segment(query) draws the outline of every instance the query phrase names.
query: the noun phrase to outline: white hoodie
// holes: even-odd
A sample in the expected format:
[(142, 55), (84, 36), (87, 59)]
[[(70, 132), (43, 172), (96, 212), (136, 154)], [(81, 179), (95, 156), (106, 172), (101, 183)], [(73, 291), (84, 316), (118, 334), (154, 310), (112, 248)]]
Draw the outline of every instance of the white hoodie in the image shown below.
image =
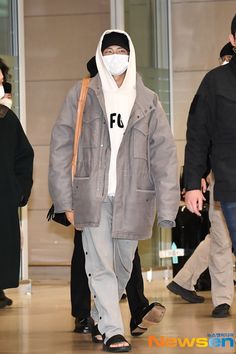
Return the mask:
[[(131, 40), (128, 34), (124, 31), (111, 29), (104, 32), (101, 37), (96, 52), (96, 62), (99, 75), (101, 79), (105, 102), (106, 113), (108, 122), (111, 146), (111, 156), (109, 174), (108, 195), (115, 195), (116, 185), (116, 160), (118, 152), (125, 130), (127, 126), (131, 111), (133, 107), (136, 96), (136, 61), (134, 48)], [(113, 77), (108, 70), (103, 60), (101, 48), (104, 35), (111, 32), (118, 32), (126, 35), (129, 41), (130, 54), (129, 55), (129, 63), (124, 80), (121, 86), (118, 87)], [(122, 124), (120, 124), (122, 120)]]

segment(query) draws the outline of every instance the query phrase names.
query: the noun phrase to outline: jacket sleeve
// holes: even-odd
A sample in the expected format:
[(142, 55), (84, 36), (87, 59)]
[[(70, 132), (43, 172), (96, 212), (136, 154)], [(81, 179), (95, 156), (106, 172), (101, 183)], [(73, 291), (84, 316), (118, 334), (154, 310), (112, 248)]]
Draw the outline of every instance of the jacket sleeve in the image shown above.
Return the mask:
[(187, 124), (187, 131), (186, 140), (184, 169), (185, 175), (185, 182), (184, 182), (186, 190), (201, 189), (201, 179), (206, 173), (209, 163), (209, 154), (211, 143), (210, 121), (211, 113), (209, 102), (209, 86), (207, 78), (206, 76), (202, 82), (191, 104)]
[(29, 142), (19, 121), (17, 117), (16, 119), (18, 124), (17, 135), (17, 142), (15, 152), (15, 174), (20, 193), (19, 206), (25, 206), (27, 203), (30, 195), (33, 182), (32, 176), (33, 172), (33, 163), (34, 153), (30, 143)]
[(157, 202), (157, 210), (158, 224), (162, 227), (175, 227), (175, 221), (180, 201), (180, 194), (178, 172), (178, 166), (176, 148), (173, 136), (171, 132), (170, 127), (165, 114), (158, 100), (157, 99), (156, 109), (152, 122), (152, 126), (151, 131), (153, 132), (150, 137), (150, 167), (152, 179), (155, 186)]
[(74, 134), (77, 106), (77, 99), (79, 92), (79, 85), (75, 85), (69, 92), (65, 100), (58, 118), (52, 130), (50, 147), (49, 168), (49, 190), (54, 206), (55, 213), (68, 211), (73, 209), (72, 202), (72, 177), (71, 166), (73, 155), (73, 150)]

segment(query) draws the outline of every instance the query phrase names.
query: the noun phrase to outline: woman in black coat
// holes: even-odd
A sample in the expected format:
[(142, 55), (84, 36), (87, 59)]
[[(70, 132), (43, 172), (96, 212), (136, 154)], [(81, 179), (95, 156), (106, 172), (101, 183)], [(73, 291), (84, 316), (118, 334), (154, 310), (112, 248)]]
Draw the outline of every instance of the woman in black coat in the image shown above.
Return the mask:
[(13, 288), (19, 286), (20, 254), (20, 231), (18, 207), (26, 205), (31, 192), (32, 182), (33, 158), (34, 155), (33, 150), (24, 132), (19, 120), (12, 110), (5, 105), (1, 104), (4, 101), (0, 99), (0, 308), (13, 304), (12, 300), (6, 297), (3, 290), (9, 288)]

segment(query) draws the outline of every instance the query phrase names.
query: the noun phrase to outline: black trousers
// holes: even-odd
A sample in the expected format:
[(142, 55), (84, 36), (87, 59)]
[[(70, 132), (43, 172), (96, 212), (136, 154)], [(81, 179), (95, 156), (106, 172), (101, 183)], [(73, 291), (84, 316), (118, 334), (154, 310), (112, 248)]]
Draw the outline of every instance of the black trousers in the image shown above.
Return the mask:
[[(80, 318), (80, 319), (90, 317), (91, 301), (91, 297), (88, 282), (87, 276), (85, 270), (85, 258), (82, 243), (82, 238), (81, 231), (75, 230), (74, 239), (74, 247), (71, 264), (71, 304), (72, 316)], [(129, 305), (132, 319), (134, 319), (138, 317), (143, 308), (149, 305), (148, 299), (144, 296), (144, 287), (141, 269), (140, 259), (137, 247), (135, 254), (133, 262), (133, 268), (130, 279), (127, 285), (126, 290)]]

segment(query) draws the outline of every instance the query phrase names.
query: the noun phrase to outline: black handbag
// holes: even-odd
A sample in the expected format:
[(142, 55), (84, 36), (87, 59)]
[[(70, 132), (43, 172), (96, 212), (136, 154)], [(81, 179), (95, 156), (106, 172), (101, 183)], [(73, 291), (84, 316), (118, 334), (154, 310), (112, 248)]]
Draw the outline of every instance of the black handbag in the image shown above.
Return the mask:
[[(78, 103), (77, 114), (77, 115), (74, 138), (73, 156), (72, 163), (72, 181), (75, 174), (77, 161), (78, 150), (79, 140), (81, 132), (82, 126), (83, 113), (86, 99), (87, 95), (90, 78), (87, 77), (83, 79)], [(71, 224), (67, 218), (65, 212), (59, 213), (55, 213), (55, 211), (54, 204), (52, 204), (47, 214), (47, 219), (48, 221), (52, 220), (64, 226), (68, 226)]]

